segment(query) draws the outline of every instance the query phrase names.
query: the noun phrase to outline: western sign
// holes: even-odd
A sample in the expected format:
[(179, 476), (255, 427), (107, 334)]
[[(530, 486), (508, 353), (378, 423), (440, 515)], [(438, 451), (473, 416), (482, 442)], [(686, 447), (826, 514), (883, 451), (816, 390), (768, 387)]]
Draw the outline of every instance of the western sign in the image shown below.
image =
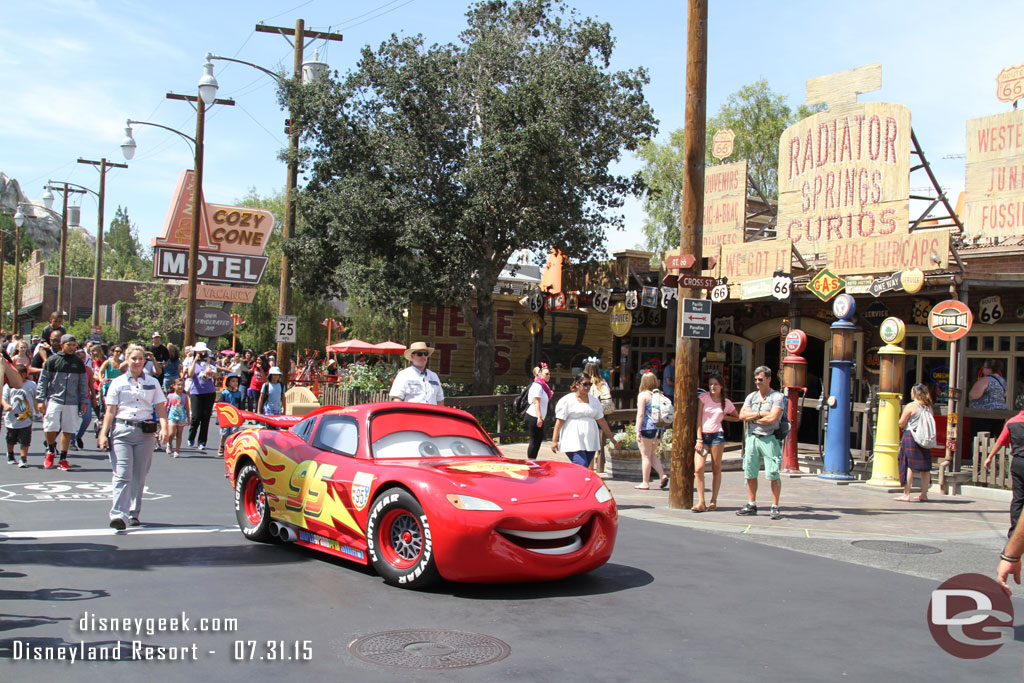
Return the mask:
[[(268, 261), (266, 256), (221, 253), (200, 251), (198, 256), (197, 279), (207, 282), (254, 286), (259, 283)], [(154, 277), (160, 279), (169, 279), (188, 280), (188, 250), (159, 246), (154, 249)]]

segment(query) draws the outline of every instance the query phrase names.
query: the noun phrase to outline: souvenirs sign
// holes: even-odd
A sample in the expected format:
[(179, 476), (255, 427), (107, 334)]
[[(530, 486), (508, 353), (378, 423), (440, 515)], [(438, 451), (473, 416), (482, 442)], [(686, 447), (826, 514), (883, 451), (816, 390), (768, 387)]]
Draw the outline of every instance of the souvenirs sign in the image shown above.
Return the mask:
[(747, 162), (738, 162), (706, 167), (704, 179), (703, 229), (703, 246), (708, 247), (721, 244), (738, 244), (743, 242), (743, 228), (746, 217), (746, 190)]
[(785, 131), (780, 139), (778, 178), (779, 191), (778, 236), (789, 240), (803, 253), (827, 253), (827, 247), (837, 242), (905, 233), (908, 225), (911, 128), (910, 110), (905, 105), (877, 102), (857, 103), (857, 94), (880, 89), (881, 85), (881, 64), (875, 64), (807, 81), (807, 104), (827, 103), (830, 108), (794, 124)]
[(1016, 110), (1002, 114), (967, 121), (965, 212), (964, 227), (967, 235), (987, 237), (1008, 237), (1024, 235), (1024, 110)]
[(712, 150), (712, 155), (717, 159), (722, 160), (732, 155), (734, 148), (735, 133), (730, 129), (725, 129), (716, 132), (713, 137)]
[(818, 272), (807, 285), (808, 289), (824, 302), (829, 300), (845, 288), (845, 281), (838, 277), (827, 269)]
[(787, 240), (764, 240), (756, 242), (722, 246), (719, 264), (721, 270), (720, 275), (728, 278), (730, 283), (740, 283), (758, 279), (771, 278), (775, 272), (792, 272), (792, 244)]
[(934, 305), (929, 313), (928, 322), (929, 329), (934, 336), (943, 341), (955, 341), (967, 335), (973, 323), (973, 315), (967, 306), (958, 300), (944, 300)]

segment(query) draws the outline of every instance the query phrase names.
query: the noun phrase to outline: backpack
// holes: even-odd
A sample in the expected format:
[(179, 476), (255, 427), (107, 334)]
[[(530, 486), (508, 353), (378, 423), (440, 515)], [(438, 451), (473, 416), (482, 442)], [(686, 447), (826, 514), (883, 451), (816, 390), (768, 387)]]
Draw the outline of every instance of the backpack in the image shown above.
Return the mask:
[(788, 397), (783, 393), (783, 401), (781, 417), (775, 432), (776, 438), (782, 443), (788, 435), (790, 431), (791, 424), (788, 418), (788, 405), (787, 407)]
[(652, 396), (650, 402), (650, 419), (658, 428), (672, 427), (674, 416), (674, 408), (671, 400), (659, 390), (656, 389), (652, 391)]
[(529, 408), (530, 402), (528, 397), (529, 391), (532, 385), (527, 385), (517, 397), (512, 405), (517, 414), (523, 414)]
[(921, 406), (917, 423), (913, 430), (912, 435), (916, 443), (924, 449), (933, 449), (936, 445), (936, 427), (932, 409)]
[(9, 394), (9, 403), (11, 406), (10, 412), (14, 421), (21, 421), (29, 418), (31, 414), (27, 397), (24, 390), (20, 388), (12, 388)]

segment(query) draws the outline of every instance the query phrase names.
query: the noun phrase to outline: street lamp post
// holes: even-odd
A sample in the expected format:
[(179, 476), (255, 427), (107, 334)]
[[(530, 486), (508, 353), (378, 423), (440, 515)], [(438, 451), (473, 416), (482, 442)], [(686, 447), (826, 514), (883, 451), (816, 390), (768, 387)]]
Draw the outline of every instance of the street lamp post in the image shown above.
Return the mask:
[(20, 290), (20, 263), (21, 245), (20, 241), (21, 233), (21, 229), (25, 222), (25, 217), (19, 204), (18, 208), (14, 216), (15, 229), (15, 282), (13, 295), (14, 299), (12, 307), (12, 332), (16, 332), (17, 320), (21, 305)]
[(63, 315), (65, 311), (64, 302), (64, 284), (66, 268), (67, 219), (68, 199), (68, 193), (85, 194), (88, 190), (71, 183), (61, 181), (55, 182), (51, 180), (46, 186), (46, 191), (43, 196), (44, 205), (48, 210), (52, 208), (54, 199), (52, 191), (56, 190), (62, 194), (63, 202), (63, 207), (61, 215), (61, 226), (59, 254), (59, 276), (57, 294), (57, 311)]
[[(285, 200), (285, 222), (282, 235), (282, 253), (278, 316), (288, 316), (291, 308), (291, 265), (286, 246), (295, 235), (296, 209), (295, 203), (297, 186), (299, 129), (295, 114), (290, 111), (289, 138)], [(328, 65), (319, 61), (317, 52), (311, 62), (304, 62), (304, 51), (307, 38), (335, 41), (344, 40), (341, 34), (306, 30), (303, 19), (297, 19), (295, 29), (257, 24), (255, 28), (256, 32), (275, 33), (284, 36), (294, 36), (293, 78), (306, 82), (316, 80), (327, 71)], [(289, 374), (290, 358), (289, 343), (277, 342), (277, 362), (287, 382)], [(284, 81), (283, 77), (255, 64), (235, 59), (207, 54), (208, 62), (219, 59), (248, 65), (272, 76), (280, 83)]]
[(217, 84), (212, 74), (213, 65), (208, 61), (204, 66), (204, 73), (199, 82), (198, 87), (199, 97), (169, 93), (165, 96), (169, 99), (184, 100), (193, 104), (197, 112), (196, 134), (194, 138), (172, 128), (158, 124), (141, 121), (129, 120), (121, 146), (125, 158), (130, 161), (135, 154), (136, 144), (132, 136), (131, 125), (136, 124), (153, 126), (173, 132), (193, 143), (195, 164), (190, 244), (188, 262), (188, 294), (183, 345), (192, 345), (195, 341), (195, 325), (199, 240), (201, 226), (202, 198), (202, 181), (204, 150), (205, 110), (216, 104), (234, 106), (234, 101), (230, 99), (216, 99)]

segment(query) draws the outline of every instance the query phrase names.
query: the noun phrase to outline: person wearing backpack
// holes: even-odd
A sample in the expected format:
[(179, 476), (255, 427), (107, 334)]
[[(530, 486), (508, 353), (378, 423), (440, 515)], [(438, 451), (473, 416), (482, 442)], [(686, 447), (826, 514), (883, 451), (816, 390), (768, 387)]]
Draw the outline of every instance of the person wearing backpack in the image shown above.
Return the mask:
[(667, 487), (669, 479), (657, 454), (657, 450), (660, 443), (659, 432), (659, 426), (656, 420), (657, 416), (652, 414), (655, 402), (665, 397), (658, 388), (659, 384), (657, 376), (651, 372), (646, 372), (641, 379), (637, 403), (636, 426), (637, 439), (641, 457), (641, 471), (642, 483), (633, 487), (642, 490), (648, 490), (650, 486), (650, 476), (652, 467), (658, 474), (660, 478), (659, 488), (663, 489)]
[(773, 372), (766, 366), (758, 366), (754, 371), (754, 378), (757, 388), (747, 396), (739, 415), (740, 420), (747, 422), (743, 459), (743, 467), (748, 495), (748, 503), (736, 513), (740, 516), (757, 516), (756, 494), (758, 486), (757, 476), (763, 460), (766, 479), (770, 482), (772, 497), (770, 518), (774, 520), (781, 519), (779, 505), (781, 490), (781, 445), (775, 433), (780, 424), (785, 400), (782, 393), (771, 389), (770, 383)]
[[(917, 383), (911, 390), (912, 401), (904, 408), (899, 421), (900, 428), (903, 432), (899, 448), (898, 461), (900, 481), (904, 488), (904, 494), (894, 500), (906, 502), (924, 502), (928, 500), (927, 493), (930, 487), (932, 459), (930, 449), (935, 446), (935, 423), (932, 410), (932, 397), (926, 385)], [(921, 481), (921, 494), (913, 499), (910, 495), (914, 471), (920, 472)]]
[[(0, 401), (4, 411), (4, 423), (6, 427), (7, 457), (8, 465), (17, 463), (20, 468), (27, 468), (27, 457), (31, 441), (31, 437), (33, 417), (35, 413), (33, 399), (37, 389), (36, 384), (28, 378), (28, 370), (26, 365), (20, 364), (15, 368), (23, 381), (23, 385), (18, 389), (8, 384), (4, 384)], [(16, 444), (20, 444), (20, 461), (15, 460), (14, 449)]]
[(551, 374), (546, 362), (533, 369), (534, 379), (528, 389), (527, 398), (528, 406), (525, 411), (525, 420), (530, 436), (527, 453), (528, 459), (533, 460), (537, 458), (544, 435), (544, 421), (548, 411), (548, 405), (553, 393), (549, 385)]

